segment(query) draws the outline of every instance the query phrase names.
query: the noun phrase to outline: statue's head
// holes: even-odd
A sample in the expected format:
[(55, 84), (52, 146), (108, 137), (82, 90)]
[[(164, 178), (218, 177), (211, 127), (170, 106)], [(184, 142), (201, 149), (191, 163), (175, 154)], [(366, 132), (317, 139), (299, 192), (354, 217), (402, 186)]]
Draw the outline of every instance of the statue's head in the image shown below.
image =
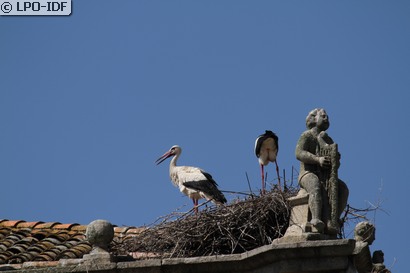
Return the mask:
[(375, 226), (369, 222), (365, 221), (357, 224), (354, 230), (355, 238), (356, 241), (361, 241), (366, 242), (370, 245), (372, 244), (375, 239)]
[(325, 131), (329, 128), (330, 122), (329, 124), (329, 119), (325, 109), (321, 108), (316, 108), (309, 112), (308, 116), (306, 118), (306, 127), (309, 129), (316, 127), (318, 127), (321, 131)]

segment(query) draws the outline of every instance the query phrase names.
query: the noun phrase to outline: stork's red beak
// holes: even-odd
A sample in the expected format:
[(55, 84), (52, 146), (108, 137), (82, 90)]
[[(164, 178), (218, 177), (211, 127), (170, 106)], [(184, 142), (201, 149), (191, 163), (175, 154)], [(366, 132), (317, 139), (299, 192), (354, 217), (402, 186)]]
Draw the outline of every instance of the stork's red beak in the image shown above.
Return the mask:
[(158, 165), (168, 158), (174, 155), (173, 154), (171, 151), (169, 151), (167, 152), (155, 161), (156, 165)]

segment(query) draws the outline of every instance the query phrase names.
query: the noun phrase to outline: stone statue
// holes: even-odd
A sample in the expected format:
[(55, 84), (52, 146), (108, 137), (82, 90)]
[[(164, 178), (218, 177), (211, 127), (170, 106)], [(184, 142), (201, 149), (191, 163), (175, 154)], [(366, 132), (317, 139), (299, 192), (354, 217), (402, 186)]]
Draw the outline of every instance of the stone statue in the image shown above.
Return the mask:
[(373, 271), (371, 272), (378, 273), (391, 273), (391, 271), (386, 268), (384, 264), (384, 254), (382, 250), (377, 250), (373, 252), (372, 260), (373, 266)]
[(300, 162), (299, 185), (308, 192), (309, 196), (308, 203), (312, 218), (310, 223), (314, 228), (314, 232), (325, 233), (325, 234), (334, 235), (338, 234), (340, 230), (340, 216), (346, 206), (349, 193), (348, 189), (345, 183), (338, 178), (338, 169), (340, 165), (340, 156), (337, 145), (326, 132), (329, 127), (329, 117), (324, 109), (317, 108), (309, 112), (306, 121), (307, 130), (303, 132), (298, 141), (296, 148), (296, 157)]
[(374, 242), (375, 238), (375, 226), (369, 222), (365, 221), (357, 224), (354, 230), (355, 237), (356, 243), (354, 251), (353, 261), (356, 268), (359, 273), (390, 273), (390, 271), (385, 267), (384, 262), (384, 254), (382, 250), (378, 250), (373, 253), (373, 257), (371, 257), (370, 250), (369, 246)]

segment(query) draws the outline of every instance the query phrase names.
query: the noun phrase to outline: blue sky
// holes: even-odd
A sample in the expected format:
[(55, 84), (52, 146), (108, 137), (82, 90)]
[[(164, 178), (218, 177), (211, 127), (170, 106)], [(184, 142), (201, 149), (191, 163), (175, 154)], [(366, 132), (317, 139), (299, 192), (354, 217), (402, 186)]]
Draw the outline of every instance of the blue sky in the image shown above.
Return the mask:
[[(362, 208), (381, 200), (383, 210), (368, 216), (376, 223), (377, 235), (371, 250), (382, 249), (385, 253), (385, 263), (396, 272), (404, 272), (409, 243), (407, 227), (410, 223), (405, 204), (410, 189), (406, 172), (410, 147), (409, 109), (410, 95), (410, 1), (120, 1), (74, 1), (72, 16), (51, 16), (0, 17), (0, 157), (2, 192), (0, 200), (1, 218), (10, 220), (75, 222), (85, 224), (97, 219), (106, 219), (117, 225), (139, 226), (150, 223), (182, 206), (188, 211), (192, 202), (171, 185), (168, 175), (168, 162), (157, 167), (153, 162), (176, 143), (184, 149), (178, 164), (198, 166), (210, 172), (223, 190), (244, 191), (248, 189), (246, 172), (255, 191), (260, 188), (259, 166), (253, 151), (254, 139), (267, 128), (278, 133), (280, 145), (278, 163), (290, 179), (292, 168), (300, 169), (294, 154), (296, 142), (305, 128), (304, 120), (308, 112), (317, 107), (325, 107), (330, 117), (331, 126), (328, 132), (339, 145), (342, 159), (339, 175), (350, 188), (349, 205)], [(274, 165), (268, 165), (268, 178), (275, 178)], [(236, 196), (227, 194), (229, 201)]]

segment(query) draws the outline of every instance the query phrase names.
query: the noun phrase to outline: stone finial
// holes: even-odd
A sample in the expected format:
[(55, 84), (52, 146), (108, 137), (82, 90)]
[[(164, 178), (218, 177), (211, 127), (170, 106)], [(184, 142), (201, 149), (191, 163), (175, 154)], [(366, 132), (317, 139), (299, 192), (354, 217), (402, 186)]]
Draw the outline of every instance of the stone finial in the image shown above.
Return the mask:
[(385, 267), (384, 262), (384, 253), (380, 250), (374, 251), (373, 255), (371, 258), (370, 249), (370, 245), (374, 242), (375, 238), (375, 227), (371, 222), (364, 221), (357, 224), (354, 230), (354, 232), (356, 243), (353, 259), (357, 272), (362, 273), (374, 272), (375, 273), (389, 273), (390, 271)]
[(113, 225), (109, 222), (105, 220), (95, 220), (88, 225), (86, 231), (86, 236), (87, 240), (91, 243), (93, 248), (92, 253), (108, 252), (108, 247), (110, 243), (114, 237), (114, 229)]
[(365, 221), (364, 221), (357, 224), (354, 230), (355, 240), (358, 241), (362, 241), (368, 243), (368, 245), (370, 245), (374, 242), (375, 238), (375, 227), (372, 223)]

